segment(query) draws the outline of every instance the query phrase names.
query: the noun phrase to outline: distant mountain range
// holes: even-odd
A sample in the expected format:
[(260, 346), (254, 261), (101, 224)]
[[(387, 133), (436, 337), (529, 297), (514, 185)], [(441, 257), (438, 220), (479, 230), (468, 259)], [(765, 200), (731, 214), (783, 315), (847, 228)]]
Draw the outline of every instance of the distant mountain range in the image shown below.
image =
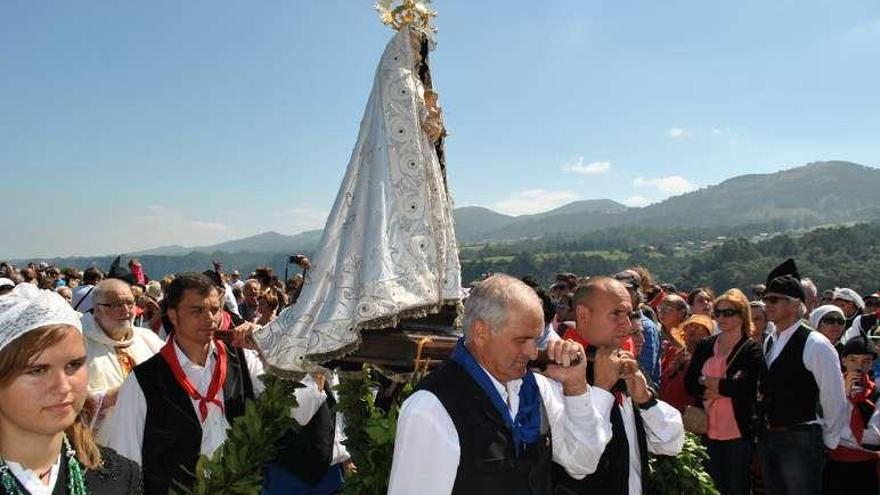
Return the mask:
[(472, 242), (522, 239), (561, 233), (578, 234), (605, 228), (622, 226), (663, 227), (727, 228), (745, 225), (768, 225), (780, 230), (843, 222), (874, 220), (880, 218), (880, 169), (847, 162), (834, 161), (814, 163), (770, 174), (751, 174), (734, 177), (719, 184), (681, 195), (645, 207), (630, 208), (610, 200), (579, 201), (541, 214), (513, 217), (501, 215), (481, 207), (466, 207), (456, 211), (456, 228), (460, 242)]
[[(746, 225), (768, 225), (780, 230), (843, 222), (880, 220), (880, 169), (848, 162), (832, 161), (815, 163), (774, 173), (741, 175), (711, 186), (644, 207), (628, 207), (608, 199), (577, 201), (543, 213), (517, 216), (504, 215), (483, 207), (472, 206), (455, 209), (456, 231), (460, 243), (471, 243), (512, 240), (564, 233), (577, 234), (619, 226), (725, 228)], [(196, 247), (166, 246), (130, 254), (139, 256), (150, 255), (178, 256), (193, 252), (202, 253), (224, 252), (287, 253), (314, 251), (320, 241), (321, 230), (312, 230), (291, 236), (270, 232), (213, 245)]]
[(203, 253), (211, 253), (222, 252), (227, 253), (250, 252), (270, 252), (311, 251), (315, 249), (320, 241), (322, 230), (311, 230), (292, 235), (286, 235), (271, 231), (240, 239), (225, 242), (208, 246), (186, 247), (175, 245), (160, 247), (129, 254), (132, 256), (180, 256), (194, 252)]

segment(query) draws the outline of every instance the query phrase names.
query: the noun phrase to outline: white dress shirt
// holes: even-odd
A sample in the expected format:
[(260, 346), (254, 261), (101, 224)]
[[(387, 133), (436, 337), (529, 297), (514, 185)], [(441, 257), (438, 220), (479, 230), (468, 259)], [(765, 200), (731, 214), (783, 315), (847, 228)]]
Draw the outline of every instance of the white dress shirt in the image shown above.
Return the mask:
[[(420, 390), (411, 395), (403, 404), (398, 420), (388, 495), (449, 495), (454, 484), (460, 458), (459, 438), (454, 423), (438, 398), (431, 392)], [(611, 437), (611, 424), (598, 410), (596, 388), (588, 387), (587, 393), (577, 396), (564, 396), (561, 384), (536, 373), (535, 377), (547, 416), (552, 440), (553, 460), (563, 466), (570, 475), (579, 479), (595, 471), (599, 459)], [(515, 418), (519, 405), (519, 390), (523, 380), (513, 380), (504, 386), (487, 373), (496, 389), (508, 406), (511, 418)]]
[[(146, 400), (135, 373), (131, 373), (120, 390), (115, 414), (102, 430), (104, 433), (103, 444), (115, 450), (121, 455), (141, 464), (144, 429), (147, 411)], [(208, 413), (202, 424), (202, 438), (199, 453), (210, 457), (226, 438), (226, 431), (230, 426), (222, 409), (214, 404), (208, 404)], [(317, 389), (313, 379), (308, 375), (302, 382), (306, 386), (295, 390), (298, 406), (291, 411), (291, 416), (300, 424), (305, 426), (326, 398), (324, 392)], [(215, 349), (213, 343), (205, 366), (201, 366), (189, 360), (175, 342), (174, 349), (184, 372), (200, 394), (206, 395), (216, 363)], [(259, 396), (265, 388), (259, 377), (263, 374), (263, 366), (255, 352), (245, 349), (244, 354), (247, 367), (252, 382), (255, 395)], [(198, 416), (198, 400), (192, 400), (193, 408)], [(222, 388), (215, 397), (220, 401), (224, 400)]]
[(51, 495), (57, 482), (61, 464), (61, 457), (59, 453), (59, 456), (55, 463), (51, 466), (48, 483), (44, 485), (36, 472), (25, 468), (20, 464), (9, 460), (4, 460), (10, 472), (22, 485), (30, 495)]
[(863, 433), (862, 445), (866, 446), (870, 446), (876, 449), (880, 448), (880, 409), (876, 409), (872, 415)]
[[(346, 424), (344, 415), (338, 411), (335, 414), (335, 423), (334, 442), (332, 456), (330, 464), (331, 466), (342, 463), (350, 459), (352, 457), (343, 443), (348, 439), (344, 432)], [(338, 375), (335, 371), (331, 371), (328, 378), (332, 389), (334, 390), (334, 398), (339, 399), (335, 392), (335, 388), (339, 385), (339, 380)]]
[[(656, 405), (648, 409), (640, 411), (648, 450), (651, 454), (673, 456), (678, 455), (683, 448), (685, 433), (680, 412), (668, 403), (658, 400)], [(630, 495), (642, 495), (642, 468), (635, 419), (634, 401), (628, 397), (620, 405), (623, 423), (627, 438), (629, 453), (629, 467), (628, 486)], [(614, 395), (597, 387), (593, 387), (596, 397), (595, 402), (603, 407), (599, 412), (607, 419), (609, 428), (611, 427), (610, 416), (615, 403)]]
[(232, 313), (240, 317), (239, 309), (238, 308), (238, 304), (233, 294), (233, 288), (228, 283), (224, 284), (225, 288), (224, 297), (224, 304), (227, 309)]
[(852, 338), (862, 335), (861, 328), (861, 320), (864, 315), (859, 315), (854, 318), (850, 327), (846, 330), (841, 339), (840, 342), (845, 344), (847, 342)]
[[(846, 428), (848, 428), (850, 415), (838, 353), (829, 340), (818, 331), (810, 331), (805, 343), (802, 360), (806, 369), (812, 373), (819, 389), (819, 398), (824, 417), (808, 422), (822, 425), (824, 443), (829, 450), (836, 448)], [(790, 327), (773, 333), (765, 340), (764, 349), (768, 369), (780, 354), (802, 322), (798, 320)], [(773, 342), (769, 355), (767, 347), (771, 337)]]
[[(871, 451), (880, 446), (880, 430), (878, 430), (878, 424), (875, 419), (877, 415), (876, 409), (864, 430), (861, 444), (857, 441), (849, 422), (843, 430), (840, 437), (839, 446), (846, 447), (851, 449)], [(848, 401), (848, 413), (851, 414), (854, 407), (852, 403)], [(864, 448), (866, 446), (873, 446), (873, 449)]]

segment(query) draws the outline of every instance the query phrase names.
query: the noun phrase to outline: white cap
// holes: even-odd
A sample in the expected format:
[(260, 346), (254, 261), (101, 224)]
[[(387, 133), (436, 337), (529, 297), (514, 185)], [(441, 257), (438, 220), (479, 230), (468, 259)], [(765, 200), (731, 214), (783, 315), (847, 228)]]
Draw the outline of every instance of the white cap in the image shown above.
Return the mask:
[(19, 284), (9, 293), (0, 297), (0, 351), (19, 337), (30, 331), (44, 326), (58, 324), (70, 325), (81, 331), (80, 314), (71, 308), (67, 301), (58, 294), (49, 290), (42, 290), (31, 284)]
[(854, 303), (859, 309), (864, 309), (864, 302), (861, 296), (855, 291), (849, 288), (835, 288), (833, 296), (833, 299), (840, 299)]
[(0, 279), (0, 288), (7, 287), (13, 287), (16, 285), (15, 284), (12, 280), (8, 278), (3, 277), (1, 278)]

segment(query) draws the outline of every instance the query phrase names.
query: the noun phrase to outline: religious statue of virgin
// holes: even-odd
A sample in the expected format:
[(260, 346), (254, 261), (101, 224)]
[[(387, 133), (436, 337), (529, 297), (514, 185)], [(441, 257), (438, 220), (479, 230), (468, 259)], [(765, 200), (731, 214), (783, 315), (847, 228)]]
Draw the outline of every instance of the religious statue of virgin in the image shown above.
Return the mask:
[(338, 358), (355, 350), (361, 341), (361, 332), (396, 326), (402, 318), (415, 318), (439, 311), (444, 306), (456, 304), (462, 297), (461, 278), (450, 195), (447, 187), (443, 141), (446, 133), (429, 66), (429, 53), (434, 47), (431, 19), (435, 14), (424, 0), (404, 0), (394, 8), (390, 0), (382, 0), (377, 6), (383, 21), (397, 31), (382, 54), (349, 164), (297, 303), (283, 311), (275, 321), (252, 334), (264, 361), (273, 371), (307, 371), (322, 361)]

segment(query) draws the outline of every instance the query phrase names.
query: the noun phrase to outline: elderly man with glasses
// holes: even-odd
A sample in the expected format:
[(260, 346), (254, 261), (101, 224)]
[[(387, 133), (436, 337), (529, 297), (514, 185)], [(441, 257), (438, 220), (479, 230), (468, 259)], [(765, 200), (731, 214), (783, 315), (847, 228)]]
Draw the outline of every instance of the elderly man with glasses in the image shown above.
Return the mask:
[(803, 323), (805, 297), (795, 263), (790, 259), (771, 272), (763, 299), (768, 320), (775, 323), (776, 329), (765, 341), (764, 350), (768, 371), (760, 386), (761, 408), (766, 430), (759, 441), (765, 486), (768, 494), (820, 494), (822, 490), (823, 469), (826, 461), (825, 449), (836, 449), (849, 420), (849, 412), (837, 353), (829, 340)]
[(106, 444), (107, 439), (102, 436), (102, 426), (114, 411), (119, 388), (135, 366), (147, 360), (159, 351), (164, 343), (153, 331), (133, 325), (135, 299), (128, 283), (118, 279), (108, 279), (96, 284), (94, 291), (94, 306), (93, 313), (86, 313), (81, 318), (84, 334), (87, 339), (87, 362), (89, 381), (88, 385), (89, 395), (88, 404), (92, 411), (90, 419), (92, 427), (96, 429), (99, 442)]

